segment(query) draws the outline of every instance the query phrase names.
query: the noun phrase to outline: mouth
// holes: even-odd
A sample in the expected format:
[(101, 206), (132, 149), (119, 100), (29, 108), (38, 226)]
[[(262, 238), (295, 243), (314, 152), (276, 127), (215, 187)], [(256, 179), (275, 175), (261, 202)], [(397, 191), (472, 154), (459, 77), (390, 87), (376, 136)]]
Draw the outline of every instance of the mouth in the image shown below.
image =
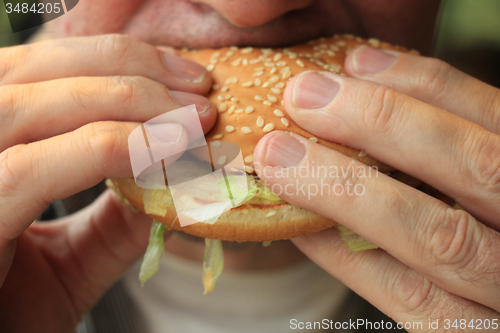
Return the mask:
[(167, 1), (154, 0), (146, 3), (123, 31), (128, 34), (155, 45), (167, 45), (179, 48), (184, 47), (196, 49), (201, 48), (217, 48), (229, 46), (284, 47), (305, 42), (320, 37), (345, 32), (332, 17), (334, 11), (342, 12), (338, 5), (326, 5), (321, 2), (315, 2), (307, 8), (290, 11), (262, 25), (251, 27), (239, 27), (233, 24), (211, 7), (205, 4), (195, 3), (188, 1), (177, 1), (175, 6)]

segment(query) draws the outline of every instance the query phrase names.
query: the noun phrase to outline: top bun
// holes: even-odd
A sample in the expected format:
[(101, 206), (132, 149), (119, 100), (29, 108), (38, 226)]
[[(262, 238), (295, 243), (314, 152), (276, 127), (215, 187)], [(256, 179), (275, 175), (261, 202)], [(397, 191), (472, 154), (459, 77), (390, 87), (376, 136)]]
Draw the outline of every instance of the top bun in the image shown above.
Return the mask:
[[(270, 131), (281, 130), (295, 133), (342, 153), (370, 166), (377, 166), (380, 172), (389, 173), (395, 170), (358, 150), (353, 149), (318, 138), (296, 125), (286, 112), (282, 103), (284, 89), (291, 78), (301, 72), (308, 70), (328, 71), (345, 76), (343, 66), (347, 53), (361, 45), (368, 45), (379, 48), (404, 51), (404, 49), (373, 39), (366, 40), (348, 35), (318, 39), (304, 44), (286, 48), (227, 47), (219, 49), (193, 50), (184, 49), (179, 51), (181, 56), (203, 64), (212, 75), (214, 82), (211, 92), (207, 96), (219, 111), (218, 118), (213, 128), (206, 136), (207, 142), (222, 141), (238, 144), (242, 151), (246, 166), (247, 173), (254, 173), (252, 166), (254, 149), (261, 138)], [(334, 221), (312, 212), (283, 202), (270, 202), (260, 199), (253, 199), (243, 205), (223, 213), (214, 224), (196, 223), (182, 228), (175, 219), (176, 215), (174, 205), (169, 205), (165, 216), (149, 214), (169, 227), (200, 237), (236, 241), (269, 241), (287, 239), (322, 230), (335, 225)], [(134, 184), (133, 179), (113, 180), (120, 193), (137, 208), (144, 212), (143, 196), (145, 191)]]

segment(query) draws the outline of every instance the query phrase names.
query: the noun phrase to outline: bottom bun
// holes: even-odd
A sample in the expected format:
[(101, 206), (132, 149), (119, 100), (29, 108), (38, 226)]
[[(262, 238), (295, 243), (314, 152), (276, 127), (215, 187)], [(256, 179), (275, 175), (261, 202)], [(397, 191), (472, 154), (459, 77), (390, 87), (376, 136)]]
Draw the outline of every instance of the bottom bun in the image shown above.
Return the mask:
[[(336, 225), (335, 221), (313, 212), (284, 202), (274, 203), (267, 203), (257, 199), (253, 199), (240, 206), (224, 212), (214, 224), (199, 222), (183, 227), (179, 224), (173, 204), (167, 206), (167, 212), (165, 216), (161, 216), (153, 214), (148, 215), (172, 229), (181, 231), (199, 237), (241, 242), (248, 241), (258, 242), (284, 240), (320, 231)], [(136, 185), (133, 178), (126, 178), (122, 179), (113, 179), (114, 190), (124, 197), (129, 203), (145, 214), (143, 198), (144, 194), (144, 189)]]

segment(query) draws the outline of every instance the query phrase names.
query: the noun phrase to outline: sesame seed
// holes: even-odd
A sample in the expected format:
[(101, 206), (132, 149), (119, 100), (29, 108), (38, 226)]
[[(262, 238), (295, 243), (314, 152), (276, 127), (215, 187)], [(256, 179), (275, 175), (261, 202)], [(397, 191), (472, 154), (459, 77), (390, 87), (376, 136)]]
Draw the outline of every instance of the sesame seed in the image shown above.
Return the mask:
[(266, 68), (264, 67), (257, 67), (253, 70), (256, 71), (262, 71)]
[(221, 146), (221, 142), (219, 141), (215, 141), (211, 142), (211, 145), (214, 147), (219, 147)]
[(217, 58), (212, 58), (211, 60), (210, 58), (210, 63), (213, 64), (217, 64), (218, 60)]
[(216, 51), (217, 52), (212, 53), (211, 58), (215, 58), (220, 56), (220, 52)]
[(235, 51), (238, 50), (238, 47), (236, 46), (231, 46), (229, 47), (230, 49), (231, 50)]
[(221, 89), (221, 92), (227, 92), (229, 88), (227, 86), (223, 86)]
[(266, 218), (269, 217), (276, 215), (276, 211), (271, 211), (267, 213), (266, 214), (265, 216)]
[(244, 159), (245, 162), (248, 163), (252, 163), (253, 161), (253, 155), (247, 155)]
[(315, 51), (317, 51), (321, 48), (318, 46), (314, 46), (313, 49)]
[(260, 76), (264, 74), (264, 72), (262, 71), (258, 71), (254, 73), (253, 72), (253, 76)]
[(254, 171), (254, 169), (250, 166), (246, 166), (244, 167), (246, 172), (249, 174), (253, 173)]
[(213, 90), (215, 90), (219, 89), (220, 85), (219, 87), (219, 84), (214, 84), (212, 87)]
[(218, 135), (214, 135), (213, 138), (213, 139), (217, 140), (222, 138), (223, 136), (223, 134), (216, 134)]
[(252, 47), (248, 47), (243, 49), (242, 48), (241, 53), (246, 54), (250, 53), (254, 50), (253, 49)]
[(367, 156), (367, 153), (363, 151), (360, 151), (358, 155), (359, 157), (363, 157)]
[(246, 66), (247, 64), (248, 66), (248, 62), (247, 58), (244, 58), (242, 62), (242, 65)]
[(268, 100), (264, 100), (263, 103), (264, 105), (271, 106), (272, 104), (272, 102)]
[(374, 38), (370, 38), (369, 40), (368, 38), (368, 42), (372, 45), (371, 46), (375, 47), (379, 47), (380, 46), (380, 42), (379, 40)]
[(328, 50), (327, 49), (326, 54), (330, 56), (335, 56), (335, 52), (331, 51), (332, 50)]
[(341, 66), (333, 64), (330, 64), (330, 71), (337, 72), (339, 72), (341, 70)]
[(276, 116), (280, 117), (284, 117), (284, 114), (281, 110), (277, 109), (273, 112)]
[(344, 37), (348, 39), (353, 39), (354, 37), (354, 35), (350, 34), (344, 34)]
[(233, 55), (234, 55), (234, 51), (230, 51), (232, 50), (228, 51), (224, 54), (228, 57), (229, 57)]
[(336, 43), (337, 45), (342, 47), (345, 46), (346, 46), (346, 42), (344, 41), (337, 41)]
[(332, 49), (334, 51), (339, 51), (339, 47), (337, 47), (337, 46), (332, 44), (331, 46), (330, 44), (330, 49)]
[(272, 83), (274, 83), (278, 81), (279, 80), (279, 76), (275, 75), (276, 76), (272, 76), (269, 81)]
[(277, 66), (282, 67), (286, 65), (286, 62), (284, 61), (280, 61), (276, 63)]
[(355, 40), (359, 42), (362, 42), (364, 40), (360, 37), (356, 37)]
[(249, 87), (253, 86), (254, 82), (253, 84), (253, 81), (249, 81), (242, 84), (243, 87)]
[(275, 127), (273, 123), (269, 123), (265, 125), (263, 129), (264, 132), (269, 132), (273, 130), (274, 130)]
[(297, 54), (293, 52), (289, 54), (288, 55), (289, 59), (296, 59), (297, 58)]
[(211, 72), (212, 71), (213, 71), (215, 67), (214, 64), (208, 64), (210, 65), (206, 66), (207, 71)]
[(218, 95), (217, 99), (218, 97), (218, 100), (223, 101), (224, 100), (224, 96), (222, 95)]
[(286, 85), (282, 82), (277, 83), (274, 87), (280, 89), (284, 88), (285, 86)]
[(273, 58), (274, 61), (277, 61), (281, 59), (282, 58), (282, 54), (281, 53), (277, 53)]
[(249, 64), (255, 64), (261, 61), (259, 60), (261, 59), (256, 58), (254, 59), (249, 60)]
[(257, 77), (254, 81), (254, 85), (256, 86), (260, 86), (261, 84), (261, 80), (258, 78)]
[(299, 66), (304, 67), (306, 66), (304, 64), (299, 58), (296, 62)]
[(235, 97), (233, 97), (230, 99), (232, 102), (236, 102), (235, 103), (239, 101), (239, 99)]
[(281, 93), (281, 89), (273, 87), (272, 89), (271, 87), (271, 91), (274, 93), (279, 94)]
[(227, 104), (225, 103), (221, 103), (218, 107), (218, 112), (221, 113), (226, 111), (227, 109)]
[(262, 116), (259, 116), (256, 122), (256, 125), (259, 127), (263, 127), (264, 125), (264, 118), (263, 120)]
[(236, 107), (237, 106), (233, 105), (228, 109), (228, 115), (230, 115), (235, 111)]
[(225, 164), (227, 160), (227, 156), (223, 155), (224, 156), (220, 156), (218, 160), (218, 164), (221, 165)]
[(292, 73), (291, 72), (290, 70), (285, 70), (287, 71), (284, 71), (282, 75), (282, 79), (286, 79), (290, 78)]
[(262, 86), (262, 87), (267, 88), (270, 84), (270, 82), (269, 81), (265, 82)]
[(315, 52), (313, 55), (314, 58), (319, 58), (321, 55), (321, 53), (319, 52)]
[(284, 101), (282, 99), (280, 103), (283, 107), (284, 105)]
[(259, 95), (255, 95), (254, 99), (258, 101), (263, 101), (265, 98), (263, 96)]
[(247, 126), (241, 128), (241, 132), (245, 134), (249, 134), (252, 133), (252, 129), (251, 131), (250, 127), (245, 127)]
[(284, 127), (288, 127), (289, 126), (289, 122), (287, 118), (283, 117), (281, 119), (282, 124), (286, 126)]
[(228, 94), (223, 97), (227, 100), (228, 100), (233, 96), (230, 94)]
[(235, 129), (233, 126), (229, 125), (225, 127), (226, 132), (230, 133), (234, 131)]
[(235, 77), (230, 77), (225, 80), (225, 84), (228, 84), (233, 83), (233, 84), (238, 82), (238, 79)]
[(237, 59), (231, 62), (231, 63), (232, 66), (236, 66), (240, 65), (240, 64), (242, 60), (242, 58), (237, 58)]
[(270, 94), (267, 95), (267, 96), (270, 101), (273, 102), (277, 102), (277, 97)]
[(245, 109), (245, 113), (252, 113), (254, 111), (254, 107), (253, 106), (249, 106)]
[(311, 141), (317, 143), (318, 141), (319, 140), (315, 137), (312, 137), (308, 139)]
[(273, 52), (271, 48), (263, 48), (262, 50), (261, 48), (261, 52), (265, 54), (269, 54)]
[(323, 43), (319, 45), (321, 49), (326, 49), (327, 47), (327, 45)]
[(265, 62), (265, 66), (270, 67), (276, 66), (275, 65), (275, 63), (273, 62)]
[(239, 108), (235, 110), (234, 113), (239, 114), (237, 113), (242, 113), (243, 111), (243, 109), (241, 108)]
[(222, 57), (221, 59), (220, 57), (220, 62), (224, 62), (229, 58), (227, 57)]
[(272, 67), (270, 71), (270, 74), (274, 74), (277, 70), (277, 68), (276, 67)]

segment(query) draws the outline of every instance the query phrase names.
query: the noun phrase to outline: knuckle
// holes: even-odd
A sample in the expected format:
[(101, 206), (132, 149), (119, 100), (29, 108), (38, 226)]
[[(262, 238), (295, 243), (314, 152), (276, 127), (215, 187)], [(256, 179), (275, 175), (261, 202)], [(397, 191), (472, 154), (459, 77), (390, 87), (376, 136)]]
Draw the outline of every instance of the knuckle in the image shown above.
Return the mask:
[(96, 50), (100, 56), (107, 60), (109, 65), (114, 64), (117, 66), (121, 66), (125, 64), (133, 56), (136, 49), (136, 41), (130, 37), (125, 35), (117, 34), (109, 34), (96, 37)]
[[(355, 161), (350, 161), (345, 170), (342, 169), (333, 175), (328, 184), (329, 188), (328, 192), (334, 200), (341, 197), (349, 203), (353, 202), (366, 191), (365, 177), (361, 177), (359, 170), (362, 166), (357, 165)], [(317, 191), (317, 189), (309, 188), (308, 190), (312, 192), (313, 190), (316, 192), (323, 191), (323, 187)]]
[(430, 92), (435, 97), (433, 98), (438, 98), (445, 92), (449, 82), (449, 78), (452, 73), (454, 69), (452, 66), (441, 60), (434, 58), (425, 58), (424, 65), (427, 70), (423, 71), (418, 79), (418, 85), (420, 88)]
[(464, 159), (469, 164), (468, 167), (473, 188), (478, 188), (482, 191), (485, 191), (488, 196), (498, 198), (500, 194), (500, 137), (481, 131), (479, 135), (469, 137), (469, 142), (463, 146), (469, 148), (465, 150), (466, 158)]
[(101, 167), (105, 166), (107, 160), (112, 160), (123, 148), (125, 143), (124, 140), (124, 132), (122, 127), (118, 122), (102, 121), (87, 124), (81, 128), (81, 136), (78, 137), (77, 142), (83, 142), (83, 153), (87, 156), (91, 156), (97, 161), (96, 169), (101, 169)]
[(433, 308), (430, 305), (435, 302), (438, 291), (437, 286), (411, 268), (403, 268), (405, 269), (393, 271), (392, 274), (387, 274), (388, 278), (386, 287), (389, 295), (394, 295), (395, 299), (395, 311), (410, 314), (417, 317), (428, 317), (430, 309)]
[(438, 220), (438, 222), (429, 235), (428, 250), (432, 260), (436, 266), (445, 267), (455, 270), (466, 270), (477, 258), (479, 244), (478, 239), (481, 239), (482, 230), (479, 225), (471, 215), (464, 211), (447, 208)]
[(387, 87), (379, 85), (372, 91), (368, 97), (369, 103), (366, 107), (361, 107), (362, 113), (362, 118), (361, 120), (364, 126), (370, 131), (374, 131), (379, 135), (390, 135), (397, 125), (396, 121), (397, 121), (398, 110), (402, 101), (400, 93)]
[(20, 187), (23, 180), (30, 179), (30, 175), (32, 171), (31, 159), (28, 158), (26, 148), (28, 146), (23, 144), (10, 147), (2, 152), (0, 154), (0, 197), (15, 195), (20, 192)]
[(138, 76), (117, 76), (106, 81), (104, 89), (106, 90), (107, 94), (111, 96), (113, 100), (118, 103), (129, 104), (133, 104), (139, 102), (137, 101), (144, 92), (144, 87), (148, 84), (148, 80), (142, 77)]

